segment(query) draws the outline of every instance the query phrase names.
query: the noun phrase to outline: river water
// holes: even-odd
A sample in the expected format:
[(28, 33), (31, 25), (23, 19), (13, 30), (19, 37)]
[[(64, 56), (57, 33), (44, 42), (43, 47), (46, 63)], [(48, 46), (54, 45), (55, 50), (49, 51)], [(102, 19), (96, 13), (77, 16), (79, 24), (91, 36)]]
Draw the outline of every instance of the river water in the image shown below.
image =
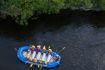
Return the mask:
[[(13, 49), (15, 48), (19, 49), (18, 48), (23, 45), (36, 44), (36, 45), (39, 44), (49, 46), (50, 44), (54, 51), (58, 51), (63, 48), (61, 47), (66, 47), (66, 49), (62, 52), (59, 54), (62, 56), (62, 60), (60, 66), (54, 69), (43, 69), (46, 70), (104, 70), (105, 68), (105, 29), (104, 25), (105, 25), (104, 19), (105, 17), (105, 13), (103, 12), (99, 12), (97, 13), (93, 11), (91, 12), (86, 12), (80, 11), (78, 12), (66, 12), (66, 14), (61, 14), (49, 16), (50, 15), (41, 16), (38, 20), (34, 21), (35, 20), (28, 21), (31, 23), (33, 23), (26, 27), (18, 26), (14, 24), (13, 20), (9, 17), (6, 19), (1, 19), (0, 22), (0, 70), (30, 70), (25, 64), (19, 61), (16, 55), (16, 51)], [(35, 69), (37, 69), (36, 66)]]

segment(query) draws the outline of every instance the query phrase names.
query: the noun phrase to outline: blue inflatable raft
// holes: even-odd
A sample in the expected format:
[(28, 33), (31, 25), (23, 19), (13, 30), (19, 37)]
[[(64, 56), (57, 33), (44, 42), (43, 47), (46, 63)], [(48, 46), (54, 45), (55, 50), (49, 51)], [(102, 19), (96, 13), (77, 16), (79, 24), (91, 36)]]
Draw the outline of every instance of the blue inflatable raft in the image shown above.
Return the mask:
[[(35, 62), (29, 61), (25, 56), (24, 58), (23, 52), (28, 50), (30, 47), (31, 46), (21, 46), (18, 51), (17, 53), (17, 57), (20, 58), (18, 59), (25, 63), (28, 63), (38, 66), (38, 64), (41, 64), (39, 62)], [(49, 68), (54, 68), (60, 64), (61, 57), (58, 53), (54, 52), (51, 52), (51, 56), (53, 57), (57, 57), (58, 59), (51, 61), (53, 62), (49, 62), (46, 64), (42, 63), (42, 65), (41, 63), (42, 67)]]

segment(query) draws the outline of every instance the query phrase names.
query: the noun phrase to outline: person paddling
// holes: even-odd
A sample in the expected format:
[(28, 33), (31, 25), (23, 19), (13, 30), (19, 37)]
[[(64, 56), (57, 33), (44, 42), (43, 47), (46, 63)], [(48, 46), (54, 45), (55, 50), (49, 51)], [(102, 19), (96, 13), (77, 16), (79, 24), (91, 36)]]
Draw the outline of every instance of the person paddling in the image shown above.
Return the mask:
[(38, 45), (36, 49), (36, 55), (37, 53), (36, 58), (38, 60), (40, 60), (41, 56), (41, 45)]
[(45, 45), (42, 50), (42, 55), (41, 59), (43, 63), (44, 61), (44, 64), (47, 64), (46, 59), (47, 54), (46, 47)]
[(31, 52), (30, 57), (28, 58), (31, 62), (33, 59), (33, 58), (36, 53), (33, 51), (35, 50), (35, 46), (33, 44), (29, 49)]
[(29, 59), (31, 54), (31, 51), (29, 49), (27, 52), (26, 58)]
[(49, 60), (52, 58), (51, 53), (52, 53), (52, 49), (50, 48), (49, 47), (47, 55), (46, 64), (51, 61)]

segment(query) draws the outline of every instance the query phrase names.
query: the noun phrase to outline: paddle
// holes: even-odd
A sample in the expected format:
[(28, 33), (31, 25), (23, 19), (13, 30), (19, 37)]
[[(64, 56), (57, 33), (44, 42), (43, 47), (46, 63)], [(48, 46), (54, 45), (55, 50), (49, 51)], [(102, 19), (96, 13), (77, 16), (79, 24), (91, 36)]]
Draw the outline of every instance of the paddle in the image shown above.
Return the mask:
[(42, 61), (40, 61), (40, 63), (38, 65), (38, 69), (41, 70), (42, 70), (43, 66), (42, 65)]
[(57, 52), (60, 53), (64, 50), (65, 50), (66, 47), (63, 47), (62, 49)]
[[(41, 62), (36, 66), (38, 66), (38, 70), (42, 70), (42, 62)], [(34, 64), (30, 63), (31, 62), (26, 62), (26, 64), (30, 64), (29, 68), (32, 68)]]
[(16, 48), (13, 49), (17, 52), (19, 50)]
[(32, 68), (33, 64), (30, 64), (30, 68)]

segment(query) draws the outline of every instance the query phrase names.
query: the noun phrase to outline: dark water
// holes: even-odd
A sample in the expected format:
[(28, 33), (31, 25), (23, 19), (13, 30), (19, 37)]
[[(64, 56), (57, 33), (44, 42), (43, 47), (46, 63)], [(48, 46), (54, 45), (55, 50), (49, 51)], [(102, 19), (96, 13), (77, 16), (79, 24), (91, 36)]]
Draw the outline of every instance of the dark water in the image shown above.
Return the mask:
[[(97, 13), (93, 11), (94, 12), (68, 12), (66, 14), (52, 15), (52, 17), (47, 15), (47, 17), (45, 16), (40, 16), (42, 17), (38, 19), (40, 20), (35, 21), (31, 20), (31, 22), (32, 24), (27, 27), (20, 27), (14, 24), (13, 20), (10, 19), (12, 18), (7, 18), (6, 20), (2, 19), (0, 21), (0, 70), (30, 70), (30, 69), (26, 67), (24, 63), (22, 63), (17, 59), (16, 52), (14, 49), (15, 48), (19, 48), (19, 46), (24, 45), (35, 44), (48, 45), (46, 46), (51, 45), (54, 50), (58, 50), (58, 51), (63, 47), (65, 46), (66, 48), (63, 53), (62, 51), (60, 54), (62, 57), (62, 61), (60, 66), (54, 69), (50, 69), (53, 70), (104, 70), (105, 68), (105, 26), (104, 28), (105, 20), (104, 22), (105, 17), (105, 13), (103, 12), (99, 12)], [(43, 70), (47, 70), (49, 69), (45, 69)], [(59, 22), (60, 24), (60, 25), (58, 24)]]

